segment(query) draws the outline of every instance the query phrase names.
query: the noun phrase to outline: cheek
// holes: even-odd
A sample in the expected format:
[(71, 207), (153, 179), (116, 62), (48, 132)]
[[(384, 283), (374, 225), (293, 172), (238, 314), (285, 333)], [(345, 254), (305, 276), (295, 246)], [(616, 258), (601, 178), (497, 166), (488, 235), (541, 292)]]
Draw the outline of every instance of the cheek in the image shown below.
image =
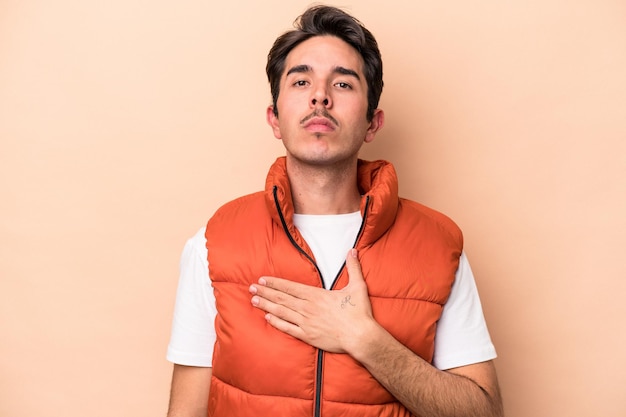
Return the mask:
[(302, 106), (306, 105), (306, 99), (295, 94), (287, 94), (283, 96), (279, 96), (278, 101), (278, 106), (279, 112), (283, 112), (294, 113), (295, 109), (301, 108)]
[[(367, 99), (363, 97), (355, 97), (345, 102), (345, 108), (349, 113), (353, 114), (355, 118), (362, 118), (366, 119), (368, 107)], [(338, 105), (337, 101), (334, 102)]]

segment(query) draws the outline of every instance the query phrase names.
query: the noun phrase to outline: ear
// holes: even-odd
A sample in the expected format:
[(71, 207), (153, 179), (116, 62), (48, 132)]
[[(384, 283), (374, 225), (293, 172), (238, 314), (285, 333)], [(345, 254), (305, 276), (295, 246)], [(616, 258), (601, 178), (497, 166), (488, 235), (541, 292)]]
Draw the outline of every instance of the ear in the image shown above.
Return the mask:
[(282, 136), (280, 130), (280, 124), (278, 118), (274, 113), (274, 105), (269, 105), (266, 111), (266, 118), (268, 125), (272, 128), (273, 132), (274, 135), (276, 139), (282, 139)]
[(382, 109), (375, 109), (374, 113), (365, 137), (364, 142), (368, 143), (373, 141), (377, 132), (383, 127), (384, 123), (384, 113)]

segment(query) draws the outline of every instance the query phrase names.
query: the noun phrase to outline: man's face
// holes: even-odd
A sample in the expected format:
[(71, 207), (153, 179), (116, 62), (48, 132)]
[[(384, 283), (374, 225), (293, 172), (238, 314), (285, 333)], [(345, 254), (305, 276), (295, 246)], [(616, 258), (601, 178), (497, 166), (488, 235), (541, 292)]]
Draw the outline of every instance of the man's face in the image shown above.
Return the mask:
[(366, 117), (368, 104), (367, 84), (363, 70), (363, 60), (356, 50), (339, 38), (332, 36), (317, 36), (302, 42), (288, 54), (280, 84), (280, 91), (277, 102), (278, 116), (275, 116), (271, 105), (267, 111), (268, 122), (273, 130), (275, 137), (282, 140), (287, 152), (287, 157), (303, 163), (317, 165), (328, 165), (349, 160), (355, 160), (362, 143), (372, 141), (375, 133), (382, 125), (383, 118), (381, 110), (377, 110), (371, 122)]

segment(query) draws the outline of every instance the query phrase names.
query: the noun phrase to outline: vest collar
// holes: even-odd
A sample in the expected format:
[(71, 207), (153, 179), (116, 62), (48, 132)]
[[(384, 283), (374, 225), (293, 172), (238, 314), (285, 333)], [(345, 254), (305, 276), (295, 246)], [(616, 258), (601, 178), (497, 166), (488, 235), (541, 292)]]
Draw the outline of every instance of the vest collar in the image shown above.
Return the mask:
[[(360, 192), (362, 196), (360, 210), (364, 220), (360, 237), (358, 247), (370, 245), (383, 235), (394, 222), (398, 207), (398, 185), (396, 172), (392, 164), (383, 160), (371, 161), (359, 160), (357, 166), (357, 179)], [(274, 221), (282, 227), (286, 226), (292, 236), (301, 247), (307, 246), (293, 224), (294, 209), (290, 185), (287, 174), (285, 157), (279, 157), (271, 167), (267, 175), (265, 192), (267, 207)]]

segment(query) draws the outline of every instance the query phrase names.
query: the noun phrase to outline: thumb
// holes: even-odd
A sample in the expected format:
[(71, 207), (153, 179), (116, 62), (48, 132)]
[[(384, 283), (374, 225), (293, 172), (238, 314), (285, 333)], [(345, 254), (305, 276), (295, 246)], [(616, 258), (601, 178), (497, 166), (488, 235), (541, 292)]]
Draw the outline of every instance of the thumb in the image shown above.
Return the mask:
[(353, 248), (348, 253), (346, 259), (346, 266), (349, 280), (349, 284), (355, 283), (361, 283), (365, 284), (361, 268), (361, 265), (358, 259), (358, 254), (357, 250)]

